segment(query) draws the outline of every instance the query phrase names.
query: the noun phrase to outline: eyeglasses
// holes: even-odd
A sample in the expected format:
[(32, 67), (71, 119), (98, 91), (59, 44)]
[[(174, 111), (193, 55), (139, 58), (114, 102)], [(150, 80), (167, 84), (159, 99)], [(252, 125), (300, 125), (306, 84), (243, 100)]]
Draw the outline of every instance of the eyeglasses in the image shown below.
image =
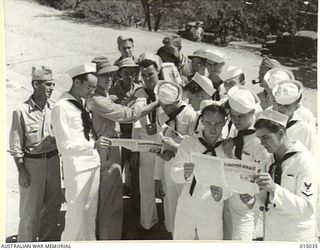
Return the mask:
[(54, 87), (55, 85), (55, 83), (51, 82), (43, 82), (42, 84), (48, 87)]
[(94, 86), (88, 85), (86, 86), (87, 88), (90, 92), (95, 91), (96, 87)]

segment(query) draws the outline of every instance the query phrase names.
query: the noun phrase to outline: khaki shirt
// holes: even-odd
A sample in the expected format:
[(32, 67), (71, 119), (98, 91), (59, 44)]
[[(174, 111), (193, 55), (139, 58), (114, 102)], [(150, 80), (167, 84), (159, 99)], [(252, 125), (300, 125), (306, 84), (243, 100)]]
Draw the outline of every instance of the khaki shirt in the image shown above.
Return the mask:
[(56, 145), (55, 138), (53, 137), (51, 121), (51, 113), (53, 105), (48, 102), (43, 109), (37, 105), (31, 97), (22, 104), (15, 110), (13, 112), (12, 124), (10, 134), (10, 152), (12, 156), (16, 158), (20, 158), (24, 156), (24, 153), (35, 154), (50, 152), (56, 149)]

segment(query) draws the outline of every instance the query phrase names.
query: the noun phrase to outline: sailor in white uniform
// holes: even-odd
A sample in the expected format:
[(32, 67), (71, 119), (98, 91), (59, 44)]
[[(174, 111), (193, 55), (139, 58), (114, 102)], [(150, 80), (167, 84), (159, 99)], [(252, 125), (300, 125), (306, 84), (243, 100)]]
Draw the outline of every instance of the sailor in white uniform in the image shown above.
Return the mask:
[[(311, 153), (298, 141), (290, 141), (285, 129), (288, 118), (287, 116), (273, 110), (266, 110), (258, 118), (255, 124), (257, 137), (261, 140), (261, 143), (271, 154), (266, 165), (267, 172), (262, 172), (256, 175), (256, 182), (261, 190), (258, 196), (256, 196), (256, 204), (260, 201), (264, 204), (265, 216), (265, 221), (264, 240), (268, 241), (316, 241), (315, 206), (317, 184), (315, 178), (317, 164)], [(248, 197), (242, 199), (245, 203), (251, 198), (248, 194)]]
[(191, 160), (191, 153), (201, 153), (221, 157), (225, 157), (222, 145), (221, 133), (226, 121), (227, 114), (224, 108), (217, 105), (217, 101), (203, 101), (201, 107), (201, 118), (203, 126), (201, 133), (193, 136), (186, 136), (181, 143), (174, 161), (171, 176), (175, 183), (185, 184), (178, 200), (177, 208), (175, 218), (175, 228), (173, 238), (175, 240), (192, 240), (196, 239), (203, 240), (223, 240), (223, 210), (224, 200), (230, 197), (231, 192), (216, 186), (205, 185), (198, 183), (193, 173), (195, 165)]

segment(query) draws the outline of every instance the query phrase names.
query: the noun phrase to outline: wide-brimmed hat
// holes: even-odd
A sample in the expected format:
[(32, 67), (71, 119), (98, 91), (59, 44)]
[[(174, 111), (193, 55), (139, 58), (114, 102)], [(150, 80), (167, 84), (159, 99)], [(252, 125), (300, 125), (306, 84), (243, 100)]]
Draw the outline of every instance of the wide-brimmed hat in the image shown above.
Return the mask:
[(206, 59), (209, 61), (217, 63), (221, 63), (225, 62), (225, 56), (222, 52), (217, 50), (213, 50), (209, 49), (210, 50), (205, 50)]
[(124, 68), (137, 68), (139, 67), (134, 61), (132, 57), (127, 57), (129, 58), (124, 58), (121, 60), (120, 60), (118, 64), (119, 68), (119, 69)]
[(198, 58), (206, 59), (206, 54), (204, 49), (200, 49), (195, 51), (194, 50), (193, 54), (188, 56), (189, 59)]

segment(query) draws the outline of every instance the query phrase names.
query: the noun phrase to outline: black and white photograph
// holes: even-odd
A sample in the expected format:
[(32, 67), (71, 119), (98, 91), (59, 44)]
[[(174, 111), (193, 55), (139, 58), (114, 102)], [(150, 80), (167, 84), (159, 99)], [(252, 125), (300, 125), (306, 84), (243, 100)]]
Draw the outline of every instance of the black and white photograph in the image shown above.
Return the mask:
[(320, 176), (317, 104), (318, 0), (7, 0), (3, 0), (5, 68), (4, 84), (5, 92), (4, 121), (6, 128), (3, 150), (6, 160), (2, 167), (5, 174), (5, 196), (4, 243), (55, 243), (44, 248), (69, 248), (67, 242), (178, 242), (191, 242), (230, 243), (234, 242), (254, 244), (276, 242), (295, 242), (297, 248), (318, 248), (320, 236)]

